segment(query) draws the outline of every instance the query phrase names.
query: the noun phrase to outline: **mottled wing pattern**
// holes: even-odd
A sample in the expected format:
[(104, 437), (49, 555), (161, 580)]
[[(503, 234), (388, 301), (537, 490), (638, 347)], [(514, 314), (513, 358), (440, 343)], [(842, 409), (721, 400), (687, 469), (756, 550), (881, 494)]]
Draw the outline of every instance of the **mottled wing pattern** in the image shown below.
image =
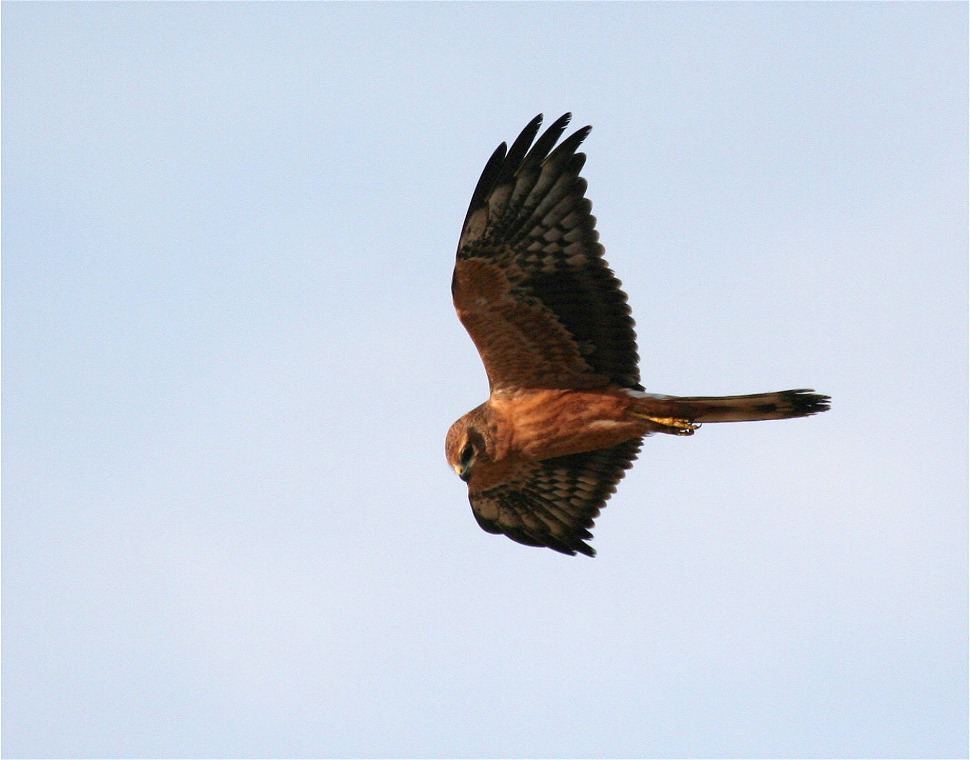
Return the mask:
[(475, 518), (482, 528), (491, 533), (501, 533), (522, 544), (547, 547), (572, 556), (578, 552), (593, 557), (596, 551), (585, 542), (591, 538), (594, 521), (639, 452), (642, 439), (632, 439), (614, 447), (536, 462), (502, 485), (488, 490), (468, 494)]
[(541, 124), (541, 114), (530, 123), (507, 151), (504, 142), (490, 157), (472, 197), (458, 247), (451, 292), (460, 318), (479, 350), (493, 390), (515, 387), (596, 387), (611, 383), (640, 390), (634, 325), (626, 295), (604, 259), (589, 201), (585, 198), (586, 182), (580, 175), (586, 156), (576, 151), (591, 129), (585, 126), (554, 147), (571, 118), (568, 113), (551, 125), (533, 144)]

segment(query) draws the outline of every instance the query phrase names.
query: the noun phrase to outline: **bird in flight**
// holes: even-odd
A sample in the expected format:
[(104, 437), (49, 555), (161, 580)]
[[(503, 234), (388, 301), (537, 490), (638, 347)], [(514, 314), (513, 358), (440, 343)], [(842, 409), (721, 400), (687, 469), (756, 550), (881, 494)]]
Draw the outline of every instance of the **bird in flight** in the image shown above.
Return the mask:
[(769, 420), (808, 416), (829, 409), (829, 397), (805, 389), (726, 397), (679, 397), (645, 393), (640, 381), (634, 324), (626, 295), (604, 258), (581, 171), (587, 157), (577, 150), (592, 128), (585, 126), (555, 146), (572, 117), (567, 112), (538, 136), (543, 116), (534, 117), (509, 148), (502, 142), (488, 161), (474, 191), (461, 232), (451, 287), (456, 312), (480, 353), (490, 383), (490, 398), (454, 423), (446, 436), (446, 459), (466, 485), (473, 514), (484, 531), (505, 535), (520, 544), (545, 547), (570, 555), (596, 553), (588, 543), (594, 520), (639, 452), (643, 437), (656, 433), (689, 436), (703, 423)]

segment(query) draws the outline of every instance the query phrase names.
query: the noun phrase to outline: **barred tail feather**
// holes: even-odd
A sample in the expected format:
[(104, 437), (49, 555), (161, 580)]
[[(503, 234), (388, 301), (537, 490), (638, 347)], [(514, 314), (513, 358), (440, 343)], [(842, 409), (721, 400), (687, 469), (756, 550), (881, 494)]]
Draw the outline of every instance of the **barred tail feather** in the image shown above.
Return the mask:
[(683, 397), (638, 395), (633, 412), (636, 417), (657, 422), (673, 420), (691, 424), (771, 420), (808, 416), (829, 410), (830, 398), (808, 389), (797, 389), (777, 392), (725, 397)]

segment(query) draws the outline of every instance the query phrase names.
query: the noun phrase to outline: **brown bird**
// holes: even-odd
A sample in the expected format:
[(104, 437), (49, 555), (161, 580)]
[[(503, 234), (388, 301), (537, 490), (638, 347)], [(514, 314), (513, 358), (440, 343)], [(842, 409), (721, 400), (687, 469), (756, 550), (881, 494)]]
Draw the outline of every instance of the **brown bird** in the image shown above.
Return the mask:
[(572, 117), (567, 113), (554, 122), (535, 142), (543, 117), (534, 118), (509, 148), (503, 142), (490, 157), (473, 194), (460, 237), (452, 283), (455, 310), (480, 353), (490, 384), (489, 399), (454, 423), (446, 437), (446, 458), (467, 486), (473, 514), (484, 531), (503, 534), (522, 544), (548, 547), (565, 554), (596, 554), (588, 542), (594, 520), (639, 452), (643, 437), (656, 433), (691, 436), (701, 423), (767, 420), (807, 416), (829, 409), (829, 397), (805, 389), (729, 397), (677, 397), (644, 393), (640, 381), (634, 324), (625, 292), (604, 259), (581, 172), (586, 156), (576, 151), (592, 128), (585, 126), (554, 147)]

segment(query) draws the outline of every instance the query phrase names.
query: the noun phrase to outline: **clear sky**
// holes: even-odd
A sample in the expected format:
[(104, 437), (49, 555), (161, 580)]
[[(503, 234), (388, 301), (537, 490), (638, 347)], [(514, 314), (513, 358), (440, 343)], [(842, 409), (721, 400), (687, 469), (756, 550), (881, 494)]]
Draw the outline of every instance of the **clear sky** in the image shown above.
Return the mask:
[[(967, 4), (6, 4), (2, 26), (3, 206), (3, 756), (392, 757), (950, 757), (967, 755)], [(478, 356), (452, 311), (448, 287), (461, 220), (485, 159), (540, 111), (550, 120), (567, 110), (592, 127), (585, 174), (608, 259), (627, 289), (638, 323), (644, 383), (650, 392), (708, 395), (813, 387), (834, 397), (832, 412), (805, 420), (704, 427), (694, 438), (653, 437), (596, 524), (594, 560), (524, 547), (480, 531), (442, 449), (446, 428), (488, 391)]]

